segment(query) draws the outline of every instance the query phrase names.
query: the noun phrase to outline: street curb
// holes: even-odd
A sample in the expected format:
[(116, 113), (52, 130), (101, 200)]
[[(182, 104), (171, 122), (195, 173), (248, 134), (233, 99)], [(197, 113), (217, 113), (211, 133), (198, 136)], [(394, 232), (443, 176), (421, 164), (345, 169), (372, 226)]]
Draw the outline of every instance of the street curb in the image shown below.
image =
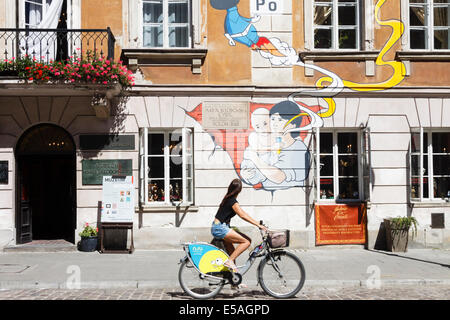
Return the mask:
[[(0, 290), (16, 290), (39, 289), (60, 289), (64, 290), (77, 289), (124, 289), (128, 288), (141, 289), (151, 289), (174, 288), (181, 287), (177, 281), (151, 281), (145, 280), (141, 281), (137, 280), (127, 281), (89, 281), (78, 283), (61, 283), (51, 282), (51, 283), (35, 281), (0, 281)], [(316, 288), (341, 288), (362, 287), (370, 289), (377, 289), (390, 286), (450, 286), (450, 279), (399, 279), (382, 280), (378, 283), (368, 283), (367, 280), (306, 280), (303, 288), (307, 287)], [(256, 281), (245, 281), (249, 287), (257, 287)]]
[(374, 282), (366, 279), (364, 280), (305, 280), (305, 286), (316, 287), (332, 287), (336, 288), (343, 287), (357, 287), (376, 288), (386, 286), (406, 286), (410, 285), (419, 286), (426, 286), (435, 285), (450, 286), (450, 279), (401, 279), (379, 280), (379, 282)]

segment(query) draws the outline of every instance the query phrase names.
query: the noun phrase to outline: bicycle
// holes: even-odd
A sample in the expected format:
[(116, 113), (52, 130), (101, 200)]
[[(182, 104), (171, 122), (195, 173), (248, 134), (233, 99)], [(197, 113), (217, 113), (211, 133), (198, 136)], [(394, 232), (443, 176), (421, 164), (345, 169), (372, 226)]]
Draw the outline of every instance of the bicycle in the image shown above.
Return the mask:
[(222, 265), (229, 257), (224, 251), (213, 245), (205, 242), (193, 242), (183, 243), (183, 248), (186, 254), (184, 258), (180, 259), (180, 266), (178, 277), (180, 285), (184, 292), (195, 299), (209, 299), (215, 297), (225, 285), (238, 286), (242, 281), (242, 277), (251, 267), (257, 258), (262, 258), (258, 266), (257, 275), (257, 280), (264, 292), (273, 297), (285, 299), (295, 296), (303, 287), (305, 280), (305, 269), (300, 259), (295, 255), (281, 248), (289, 246), (289, 230), (284, 230), (286, 242), (279, 244), (274, 244), (274, 230), (264, 233), (260, 230), (263, 241), (253, 249), (244, 265), (236, 267), (239, 272), (235, 272)]

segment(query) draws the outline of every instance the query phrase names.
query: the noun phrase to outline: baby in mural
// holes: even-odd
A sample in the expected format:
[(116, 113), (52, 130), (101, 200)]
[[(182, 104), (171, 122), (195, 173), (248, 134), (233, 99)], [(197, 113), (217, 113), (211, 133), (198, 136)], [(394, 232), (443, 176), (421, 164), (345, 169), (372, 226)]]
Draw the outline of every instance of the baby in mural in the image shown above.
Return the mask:
[(258, 34), (256, 28), (252, 25), (260, 20), (260, 15), (252, 18), (246, 18), (240, 15), (238, 11), (237, 4), (239, 4), (240, 0), (209, 0), (212, 7), (218, 10), (227, 10), (224, 26), (225, 30), (225, 36), (228, 40), (231, 47), (236, 45), (235, 41), (246, 45), (254, 50), (261, 50), (275, 56), (284, 57), (284, 55), (272, 44), (270, 40), (265, 37), (260, 37)]
[(251, 169), (254, 174), (243, 177), (244, 182), (254, 185), (263, 181), (267, 179), (266, 178), (250, 159), (250, 152), (256, 152), (260, 159), (269, 166), (273, 166), (278, 160), (278, 151), (280, 148), (280, 144), (270, 130), (270, 117), (269, 110), (265, 108), (257, 108), (251, 115), (251, 124), (255, 131), (251, 132), (248, 138), (248, 143), (249, 145), (244, 152), (243, 159), (241, 166), (241, 170), (246, 173), (247, 169)]

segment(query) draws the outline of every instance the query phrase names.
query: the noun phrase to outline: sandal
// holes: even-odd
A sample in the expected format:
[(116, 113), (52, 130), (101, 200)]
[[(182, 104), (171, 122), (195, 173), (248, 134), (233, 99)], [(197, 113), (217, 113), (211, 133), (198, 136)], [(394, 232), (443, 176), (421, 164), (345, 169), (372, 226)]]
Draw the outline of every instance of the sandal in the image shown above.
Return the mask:
[(236, 266), (233, 262), (232, 260), (228, 259), (222, 264), (229, 269), (230, 269), (234, 272), (238, 272), (238, 270)]

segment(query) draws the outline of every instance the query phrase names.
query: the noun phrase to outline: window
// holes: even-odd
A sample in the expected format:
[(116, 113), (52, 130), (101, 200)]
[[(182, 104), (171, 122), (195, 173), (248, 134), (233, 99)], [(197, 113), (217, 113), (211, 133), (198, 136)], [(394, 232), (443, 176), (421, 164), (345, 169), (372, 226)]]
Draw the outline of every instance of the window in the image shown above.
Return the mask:
[(320, 132), (320, 145), (319, 149), (320, 159), (320, 168), (319, 172), (320, 188), (320, 199), (356, 200), (360, 200), (360, 180), (359, 178), (360, 166), (358, 161), (360, 153), (358, 145), (359, 137), (359, 132)]
[(423, 130), (420, 132), (413, 132), (411, 135), (411, 151), (410, 155), (411, 171), (411, 198), (416, 199), (444, 199), (450, 197), (450, 132), (435, 132)]
[(449, 11), (450, 9), (450, 0), (409, 0), (409, 17), (410, 39), (410, 49), (437, 49), (435, 50), (449, 49), (450, 23)]
[(52, 0), (25, 0), (25, 27), (36, 28), (40, 24), (47, 12), (51, 4)]
[(360, 35), (360, 27), (359, 29), (360, 14), (359, 1), (355, 0), (314, 0), (314, 20), (313, 24), (314, 42), (314, 49), (359, 49)]
[(191, 30), (190, 25), (191, 21), (190, 6), (190, 0), (142, 0), (143, 10), (143, 47), (181, 48), (191, 47)]
[(141, 164), (140, 183), (141, 203), (146, 204), (165, 204), (178, 203), (189, 204), (193, 202), (193, 166), (192, 131), (186, 128), (163, 131), (150, 131), (144, 128), (141, 133)]
[[(63, 32), (47, 31), (54, 29), (67, 29), (67, 12), (71, 7), (66, 0), (26, 0), (20, 3), (20, 10), (22, 17), (20, 25), (28, 28), (24, 33), (19, 34), (19, 48), (22, 54), (30, 55), (39, 60), (64, 60), (68, 58), (69, 46), (73, 45), (68, 40), (67, 32)], [(28, 29), (46, 29), (46, 31), (40, 31), (34, 32)]]

